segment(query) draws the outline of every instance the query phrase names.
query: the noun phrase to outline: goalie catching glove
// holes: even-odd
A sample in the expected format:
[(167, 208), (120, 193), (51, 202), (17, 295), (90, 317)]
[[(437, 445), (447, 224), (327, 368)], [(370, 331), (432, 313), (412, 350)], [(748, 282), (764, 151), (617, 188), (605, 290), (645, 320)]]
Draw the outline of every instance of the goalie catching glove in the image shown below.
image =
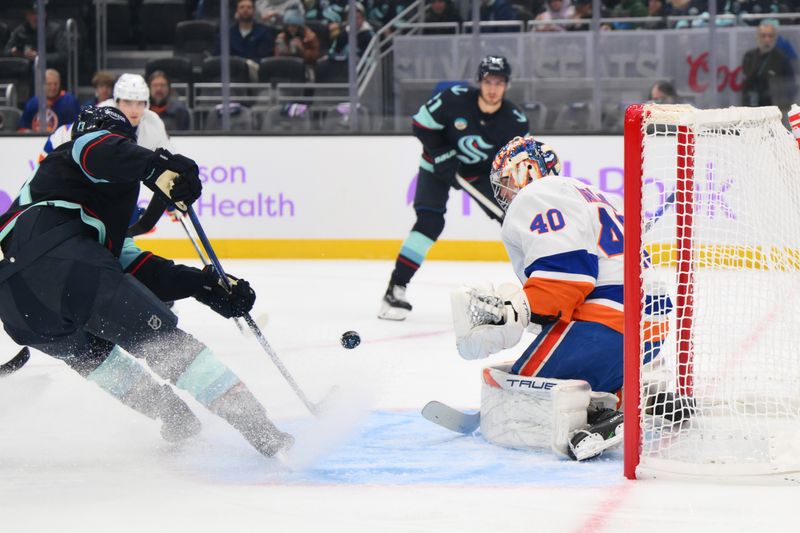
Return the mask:
[(151, 172), (143, 181), (146, 186), (169, 203), (176, 206), (181, 211), (187, 211), (188, 207), (200, 197), (202, 189), (202, 184), (199, 177), (199, 170), (197, 165), (193, 160), (179, 154), (173, 154), (164, 149), (158, 149), (154, 153), (151, 165)]
[(516, 286), (510, 283), (504, 283), (495, 289), (491, 284), (475, 287), (464, 287), (451, 294), (451, 305), (458, 352), (464, 359), (475, 359), (484, 357), (515, 345), (519, 342), (523, 331), (530, 323), (530, 308), (525, 294)]
[(214, 311), (226, 318), (241, 317), (252, 309), (256, 297), (255, 293), (246, 280), (227, 275), (230, 285), (230, 292), (212, 265), (206, 265), (203, 270), (205, 281), (194, 295), (195, 299), (208, 306)]

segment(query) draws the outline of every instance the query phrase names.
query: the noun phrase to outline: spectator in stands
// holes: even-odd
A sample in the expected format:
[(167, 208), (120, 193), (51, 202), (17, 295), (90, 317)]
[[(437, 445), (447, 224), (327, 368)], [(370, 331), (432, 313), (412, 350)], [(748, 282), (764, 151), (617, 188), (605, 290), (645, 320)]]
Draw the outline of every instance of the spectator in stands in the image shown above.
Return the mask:
[[(37, 33), (38, 21), (37, 4), (34, 0), (24, 14), (26, 20), (13, 30), (5, 47), (5, 55), (27, 58), (32, 61), (38, 56), (38, 42)], [(48, 22), (46, 26), (46, 47), (47, 53), (46, 58), (47, 66), (61, 70), (66, 70), (68, 46), (64, 25), (56, 22)]]
[[(254, 0), (238, 0), (236, 4), (235, 21), (230, 28), (230, 54), (254, 61), (256, 65), (261, 58), (274, 56), (274, 44), (276, 35), (274, 29), (255, 21)], [(217, 44), (216, 54), (221, 53)]]
[(305, 11), (305, 7), (302, 0), (256, 0), (256, 11), (260, 20), (266, 24), (272, 25), (278, 27), (284, 24), (283, 17), (289, 11), (299, 11), (302, 15)]
[[(336, 61), (347, 61), (349, 53), (348, 48), (348, 28), (346, 24), (349, 14), (347, 8), (343, 15), (343, 22), (331, 24), (332, 29), (331, 33), (332, 43), (328, 53), (329, 59)], [(357, 33), (356, 38), (356, 56), (360, 58), (363, 54), (375, 34), (373, 29), (370, 24), (366, 21), (365, 9), (361, 2), (355, 2), (356, 10), (355, 16)]]
[(319, 39), (315, 33), (305, 25), (305, 18), (301, 12), (289, 10), (285, 13), (283, 18), (284, 24), (284, 30), (278, 34), (275, 44), (275, 56), (293, 56), (302, 58), (311, 72), (313, 73), (313, 68), (321, 54)]
[[(647, 16), (648, 9), (643, 0), (620, 0), (611, 10), (610, 16), (615, 17), (622, 18), (631, 17), (642, 17)], [(616, 22), (612, 24), (613, 29), (632, 29), (638, 26), (629, 22)]]
[[(427, 23), (462, 23), (462, 19), (456, 7), (451, 0), (432, 0), (425, 10), (424, 21)], [(425, 28), (423, 31), (424, 34), (448, 34), (457, 33), (458, 29), (446, 28)]]
[(666, 80), (660, 80), (653, 85), (648, 93), (648, 101), (659, 104), (675, 104), (680, 102), (680, 99), (675, 88), (672, 83)]
[(573, 0), (573, 9), (572, 14), (569, 18), (578, 21), (583, 21), (579, 23), (570, 24), (566, 26), (566, 30), (571, 31), (585, 31), (590, 29), (590, 25), (587, 21), (591, 21), (592, 17), (592, 0)]
[(317, 21), (332, 22), (325, 19), (324, 12), (329, 4), (328, 0), (303, 0), (304, 14), (305, 19), (311, 21)]
[(641, 29), (667, 29), (666, 17), (671, 14), (671, 4), (665, 4), (664, 0), (648, 0), (647, 7), (647, 17), (661, 17), (662, 20), (655, 22), (646, 22), (641, 25)]
[[(56, 69), (46, 69), (44, 93), (47, 99), (46, 112), (47, 131), (52, 132), (60, 125), (71, 123), (77, 118), (80, 108), (77, 98), (61, 89), (61, 77)], [(39, 106), (38, 99), (34, 94), (26, 103), (19, 124), (18, 131), (24, 132), (29, 131), (39, 131)]]
[[(512, 21), (519, 20), (509, 0), (480, 0), (480, 21)], [(518, 29), (510, 26), (506, 27), (488, 28), (481, 29), (481, 33), (503, 32), (518, 31)]]
[(759, 25), (756, 32), (757, 46), (744, 54), (742, 62), (742, 71), (744, 78), (742, 85), (742, 106), (762, 106), (777, 105), (784, 113), (789, 109), (796, 92), (796, 85), (793, 67), (784, 53), (776, 47), (778, 21), (774, 20), (764, 20)]
[(365, 5), (367, 21), (376, 29), (381, 29), (399, 14), (408, 7), (411, 2), (407, 0), (366, 0)]
[(171, 91), (171, 84), (167, 75), (163, 71), (157, 70), (150, 74), (148, 78), (148, 85), (150, 93), (150, 109), (160, 117), (168, 131), (185, 130), (190, 129), (190, 117), (189, 112), (185, 103), (175, 98)]
[(113, 87), (116, 81), (116, 77), (112, 72), (105, 70), (99, 70), (94, 75), (91, 81), (92, 87), (94, 88), (95, 96), (92, 100), (87, 101), (82, 105), (96, 105), (112, 97)]
[[(547, 22), (574, 18), (574, 9), (569, 0), (547, 0), (545, 11), (539, 14), (535, 20), (538, 22)], [(562, 23), (557, 23), (553, 24), (544, 24), (534, 26), (535, 31), (553, 32), (566, 31), (566, 25)]]

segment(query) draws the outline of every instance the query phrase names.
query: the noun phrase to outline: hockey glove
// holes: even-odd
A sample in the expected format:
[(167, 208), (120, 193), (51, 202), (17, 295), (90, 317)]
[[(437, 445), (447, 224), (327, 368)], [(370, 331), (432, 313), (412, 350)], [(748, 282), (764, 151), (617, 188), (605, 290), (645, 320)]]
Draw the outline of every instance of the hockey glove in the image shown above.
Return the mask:
[(198, 301), (208, 306), (214, 311), (226, 318), (241, 317), (252, 309), (256, 296), (249, 283), (245, 280), (228, 275), (231, 288), (229, 292), (212, 265), (208, 265), (202, 270), (206, 280), (194, 296)]
[(496, 289), (490, 284), (473, 287), (464, 287), (451, 294), (451, 305), (458, 352), (465, 359), (483, 358), (515, 345), (519, 342), (524, 329), (529, 325), (530, 310), (526, 295), (515, 285), (504, 282)]
[(457, 158), (458, 151), (454, 148), (447, 147), (435, 150), (425, 150), (425, 158), (429, 160), (433, 167), (433, 174), (438, 178), (452, 184), (455, 179), (455, 174), (457, 170), (459, 161)]
[(182, 211), (186, 211), (189, 206), (200, 197), (202, 186), (199, 176), (199, 170), (197, 164), (192, 160), (179, 154), (172, 154), (168, 151), (163, 149), (157, 149), (154, 154), (151, 165), (151, 171), (144, 181), (146, 186)]

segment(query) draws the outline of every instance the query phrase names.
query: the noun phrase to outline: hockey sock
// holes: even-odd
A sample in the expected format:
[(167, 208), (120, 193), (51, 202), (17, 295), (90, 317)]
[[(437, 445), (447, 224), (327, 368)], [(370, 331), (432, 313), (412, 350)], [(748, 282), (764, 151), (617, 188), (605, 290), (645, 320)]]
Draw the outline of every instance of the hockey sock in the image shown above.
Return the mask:
[(417, 220), (408, 237), (403, 244), (396, 260), (396, 265), (391, 277), (392, 283), (404, 286), (408, 284), (427, 255), (431, 247), (444, 229), (444, 214), (430, 211), (417, 210)]
[(269, 419), (264, 408), (235, 374), (214, 356), (210, 349), (204, 347), (177, 379), (176, 385), (190, 393), (212, 412), (225, 420), (242, 434), (258, 451), (267, 456), (273, 455), (291, 441), (292, 437), (279, 431)]
[(86, 379), (93, 382), (126, 405), (152, 419), (161, 419), (164, 423), (161, 432), (165, 440), (175, 442), (193, 435), (200, 431), (200, 423), (186, 404), (174, 392), (169, 385), (163, 385), (156, 381), (144, 367), (133, 357), (115, 345), (103, 362), (87, 375)]
[(175, 382), (178, 387), (187, 391), (201, 403), (207, 407), (237, 385), (241, 383), (239, 379), (228, 367), (218, 360), (208, 348), (204, 347), (180, 375)]

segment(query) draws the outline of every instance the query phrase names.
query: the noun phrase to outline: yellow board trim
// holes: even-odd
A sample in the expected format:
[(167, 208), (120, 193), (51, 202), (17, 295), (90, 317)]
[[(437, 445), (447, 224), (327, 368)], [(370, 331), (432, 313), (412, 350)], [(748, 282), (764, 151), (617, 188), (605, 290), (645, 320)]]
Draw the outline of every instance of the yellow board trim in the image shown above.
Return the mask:
[[(773, 247), (734, 245), (706, 244), (697, 246), (693, 259), (695, 268), (747, 269), (751, 270), (796, 271), (800, 270), (800, 250), (788, 247)], [(649, 255), (652, 266), (675, 268), (677, 264), (677, 247), (671, 244), (659, 243), (655, 243), (645, 246)]]
[[(378, 259), (395, 260), (403, 242), (399, 240), (336, 240), (314, 239), (213, 239), (212, 245), (216, 254), (221, 258), (254, 259)], [(425, 259), (440, 260), (509, 261), (504, 247), (500, 241), (446, 241), (436, 241)], [(188, 239), (141, 239), (136, 242), (139, 247), (164, 257), (176, 259), (190, 259), (197, 258), (196, 251)]]

